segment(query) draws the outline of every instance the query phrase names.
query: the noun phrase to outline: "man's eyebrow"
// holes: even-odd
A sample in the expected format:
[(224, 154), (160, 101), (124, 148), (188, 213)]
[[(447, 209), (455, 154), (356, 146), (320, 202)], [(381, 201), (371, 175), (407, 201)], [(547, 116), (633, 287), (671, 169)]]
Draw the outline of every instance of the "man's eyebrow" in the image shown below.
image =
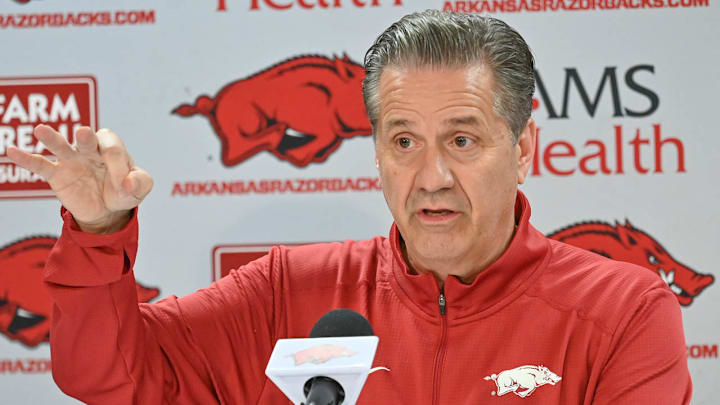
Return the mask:
[(385, 123), (385, 130), (390, 130), (396, 127), (404, 127), (406, 128), (411, 126), (410, 122), (406, 119), (393, 119)]
[(453, 126), (464, 125), (479, 126), (480, 124), (479, 120), (474, 116), (465, 116), (463, 117), (456, 117), (445, 120), (444, 123), (447, 125)]

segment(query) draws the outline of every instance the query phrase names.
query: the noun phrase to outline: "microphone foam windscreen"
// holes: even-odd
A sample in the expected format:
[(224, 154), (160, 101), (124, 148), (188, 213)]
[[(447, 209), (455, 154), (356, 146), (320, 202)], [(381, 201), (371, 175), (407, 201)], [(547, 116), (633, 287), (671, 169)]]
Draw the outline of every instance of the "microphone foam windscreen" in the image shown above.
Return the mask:
[(329, 337), (373, 336), (374, 332), (368, 320), (360, 314), (355, 311), (348, 309), (337, 309), (327, 313), (320, 318), (313, 327), (309, 336), (310, 338)]

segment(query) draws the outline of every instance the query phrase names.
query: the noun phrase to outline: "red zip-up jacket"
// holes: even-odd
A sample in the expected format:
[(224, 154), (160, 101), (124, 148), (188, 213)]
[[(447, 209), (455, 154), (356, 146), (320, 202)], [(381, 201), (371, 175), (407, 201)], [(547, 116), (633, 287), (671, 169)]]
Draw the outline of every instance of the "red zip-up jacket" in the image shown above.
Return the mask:
[(53, 377), (63, 391), (89, 404), (290, 404), (288, 400), (263, 373), (276, 339), (306, 337), (315, 321), (332, 308), (352, 308), (367, 317), (380, 341), (374, 365), (390, 368), (370, 375), (358, 401), (359, 405), (404, 404), (499, 404), (592, 405), (689, 404), (691, 389), (680, 310), (677, 300), (659, 277), (645, 268), (614, 261), (546, 238), (529, 224), (530, 208), (526, 198), (519, 192), (516, 206), (517, 232), (504, 254), (467, 286), (451, 275), (441, 292), (433, 274), (413, 275), (401, 255), (399, 230), (393, 225), (388, 238), (272, 249), (268, 255), (234, 271), (209, 287), (182, 298), (172, 296), (154, 304), (137, 304), (132, 266), (136, 255), (138, 224), (135, 216), (122, 231), (108, 235), (83, 234), (67, 211), (63, 231), (47, 263), (45, 279), (54, 303), (51, 334)]

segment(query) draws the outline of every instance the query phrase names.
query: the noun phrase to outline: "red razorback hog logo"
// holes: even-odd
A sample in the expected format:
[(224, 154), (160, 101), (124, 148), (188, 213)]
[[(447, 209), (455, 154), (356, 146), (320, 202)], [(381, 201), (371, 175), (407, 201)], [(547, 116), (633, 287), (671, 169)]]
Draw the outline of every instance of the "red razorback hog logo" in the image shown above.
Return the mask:
[(193, 105), (183, 103), (171, 112), (186, 118), (200, 113), (209, 120), (222, 145), (222, 163), (227, 166), (236, 165), (262, 151), (268, 151), (278, 158), (303, 168), (312, 162), (324, 162), (340, 145), (343, 139), (371, 135), (372, 130), (366, 115), (362, 97), (363, 67), (346, 57), (330, 59), (322, 56), (300, 56), (282, 62), (249, 77), (231, 83), (222, 88), (215, 97), (199, 96)]
[[(0, 248), (0, 332), (12, 340), (16, 340), (29, 347), (34, 347), (41, 343), (49, 341), (49, 321), (52, 305), (50, 298), (43, 285), (42, 274), (48, 255), (58, 238), (50, 236), (35, 236), (17, 241)], [(148, 288), (136, 283), (138, 298), (139, 302), (148, 302), (159, 294), (158, 288)]]
[(288, 356), (289, 357), (293, 357), (295, 361), (295, 367), (306, 363), (319, 364), (325, 363), (334, 358), (351, 357), (357, 353), (345, 347), (337, 345), (326, 345), (328, 344), (308, 348)]
[(645, 267), (657, 273), (668, 285), (675, 294), (681, 306), (688, 306), (703, 290), (714, 282), (714, 275), (701, 274), (679, 262), (670, 255), (658, 241), (643, 231), (636, 228), (627, 220), (624, 225), (616, 222), (615, 226), (602, 222), (588, 222), (575, 224), (548, 235), (549, 238), (583, 248), (615, 260), (625, 261)]

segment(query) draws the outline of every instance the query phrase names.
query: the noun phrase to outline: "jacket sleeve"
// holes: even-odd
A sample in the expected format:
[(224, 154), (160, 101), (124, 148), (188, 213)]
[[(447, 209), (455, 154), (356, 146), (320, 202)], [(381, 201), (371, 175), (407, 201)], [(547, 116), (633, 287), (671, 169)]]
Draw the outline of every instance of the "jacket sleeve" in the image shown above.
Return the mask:
[(610, 354), (597, 386), (592, 405), (626, 405), (647, 404), (672, 405), (689, 404), (692, 391), (692, 383), (687, 364), (686, 346), (681, 317), (681, 311), (676, 298), (666, 287), (652, 289), (644, 293), (635, 307), (628, 310), (621, 321), (612, 338), (611, 347), (614, 348)]
[(138, 304), (132, 269), (137, 249), (138, 233), (137, 213), (123, 230), (110, 235), (93, 235), (80, 231), (70, 213), (63, 210), (63, 231), (48, 260), (45, 271), (45, 283), (53, 302), (50, 338), (53, 377), (63, 392), (89, 404), (172, 404), (255, 403), (260, 395), (265, 379), (262, 372), (273, 347), (273, 311), (270, 258), (266, 257), (250, 264), (240, 272), (236, 271), (207, 288), (180, 299), (171, 296), (154, 304)]

